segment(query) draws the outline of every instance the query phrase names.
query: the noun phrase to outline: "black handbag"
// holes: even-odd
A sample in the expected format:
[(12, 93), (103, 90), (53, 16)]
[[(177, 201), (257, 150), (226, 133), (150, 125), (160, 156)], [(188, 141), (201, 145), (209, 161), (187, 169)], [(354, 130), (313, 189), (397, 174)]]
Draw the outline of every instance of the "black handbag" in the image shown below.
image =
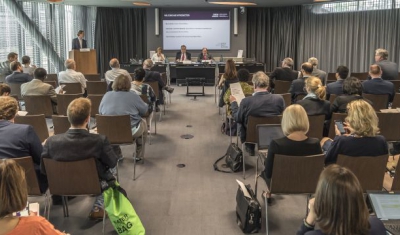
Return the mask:
[(239, 186), (236, 196), (236, 200), (237, 204), (236, 207), (237, 223), (241, 230), (246, 234), (251, 233), (258, 233), (261, 228), (261, 221), (262, 217), (261, 212), (261, 207), (250, 185), (245, 185), (247, 191), (251, 198), (246, 197), (241, 187)]
[[(243, 155), (241, 150), (236, 143), (231, 143), (228, 148), (226, 154), (218, 159), (217, 160), (214, 164), (214, 170), (226, 173), (238, 172), (242, 169), (243, 159)], [(217, 164), (221, 159), (225, 158), (226, 165), (231, 169), (231, 171), (227, 171), (219, 169), (217, 165)]]

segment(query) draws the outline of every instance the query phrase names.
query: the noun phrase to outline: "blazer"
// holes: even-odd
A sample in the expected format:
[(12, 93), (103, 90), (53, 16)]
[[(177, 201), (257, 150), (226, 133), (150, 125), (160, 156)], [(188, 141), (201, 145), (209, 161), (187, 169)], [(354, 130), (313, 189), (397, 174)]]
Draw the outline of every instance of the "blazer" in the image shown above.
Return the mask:
[(271, 88), (274, 88), (274, 81), (277, 80), (288, 81), (292, 82), (292, 81), (297, 79), (298, 77), (298, 71), (293, 70), (290, 68), (286, 67), (282, 68), (283, 67), (276, 67), (278, 68), (274, 69), (269, 76), (270, 78)]
[(363, 93), (370, 94), (385, 94), (389, 95), (389, 102), (392, 102), (395, 94), (394, 86), (392, 82), (386, 81), (381, 78), (374, 78), (376, 79), (367, 80), (362, 83), (363, 89)]
[[(55, 135), (48, 138), (43, 148), (42, 158), (49, 158), (58, 161), (76, 161), (91, 158), (95, 158), (99, 177), (102, 180), (110, 181), (114, 179), (113, 175), (108, 170), (115, 167), (117, 163), (117, 157), (112, 148), (106, 136), (98, 134), (93, 134), (83, 129), (69, 129), (66, 133)], [(46, 174), (46, 170), (42, 161), (41, 163), (41, 170), (43, 174)]]
[(399, 72), (398, 70), (399, 66), (395, 63), (388, 60), (383, 60), (376, 63), (381, 67), (382, 71), (382, 79), (385, 80), (399, 80)]
[[(180, 51), (176, 53), (176, 60), (180, 60), (181, 59), (181, 55), (182, 55), (181, 51)], [(191, 53), (187, 52), (186, 53), (186, 58), (184, 59), (188, 60), (191, 60)]]
[(12, 74), (7, 76), (5, 80), (6, 80), (6, 83), (20, 83), (20, 84), (28, 82), (32, 80), (34, 78), (30, 75), (25, 73), (22, 73), (18, 71), (14, 71)]
[(291, 85), (289, 91), (291, 94), (292, 100), (292, 102), (293, 104), (298, 95), (302, 94), (306, 94), (306, 92), (304, 90), (305, 84), (305, 80), (309, 77), (302, 77), (295, 80), (293, 80)]
[[(204, 60), (204, 58), (203, 53), (200, 53), (197, 59), (198, 62), (202, 62), (200, 61)], [(212, 55), (208, 53), (206, 55), (206, 60), (213, 60), (214, 59)]]
[(343, 94), (343, 87), (344, 79), (340, 79), (335, 82), (330, 83), (326, 85), (326, 88), (327, 98), (325, 99), (329, 100), (330, 96), (330, 94), (334, 94), (338, 95), (338, 96)]
[(301, 105), (305, 110), (309, 116), (318, 115), (325, 115), (325, 120), (329, 120), (331, 116), (330, 107), (330, 102), (326, 100), (321, 100), (317, 98), (307, 97), (305, 99), (297, 101), (297, 104)]
[(360, 99), (364, 99), (364, 100), (372, 105), (372, 102), (368, 100), (363, 98), (362, 96), (356, 95), (343, 95), (336, 97), (336, 98), (331, 105), (331, 113), (347, 113), (347, 104), (351, 102), (352, 101)]
[(326, 74), (326, 72), (316, 68), (313, 68), (312, 75), (313, 76), (320, 78), (323, 85), (327, 84), (326, 83), (327, 72)]
[(57, 98), (55, 90), (53, 86), (49, 84), (45, 83), (38, 79), (33, 79), (33, 80), (27, 83), (22, 84), (21, 87), (21, 94), (22, 96), (29, 95), (35, 96), (36, 95), (49, 95), (53, 103), (57, 103)]
[[(72, 41), (72, 49), (75, 50), (75, 49), (77, 50), (81, 49), (80, 45), (79, 40), (78, 38), (74, 38)], [(82, 39), (82, 48), (87, 48), (87, 41), (84, 39)]]

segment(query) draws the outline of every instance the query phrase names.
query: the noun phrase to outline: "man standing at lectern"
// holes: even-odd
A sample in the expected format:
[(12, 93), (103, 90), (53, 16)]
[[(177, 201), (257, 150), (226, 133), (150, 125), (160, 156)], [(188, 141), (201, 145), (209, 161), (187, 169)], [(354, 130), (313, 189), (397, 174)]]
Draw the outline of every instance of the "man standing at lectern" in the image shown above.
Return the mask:
[(212, 55), (208, 53), (208, 51), (206, 47), (205, 46), (202, 50), (202, 54), (201, 52), (198, 57), (198, 62), (201, 62), (203, 60), (212, 60), (214, 59)]
[(83, 39), (84, 37), (84, 32), (83, 30), (79, 30), (77, 35), (78, 37), (73, 39), (72, 44), (72, 49), (74, 50), (78, 50), (82, 48), (87, 48), (87, 43), (85, 39)]
[(186, 60), (191, 60), (191, 53), (190, 53), (186, 51), (186, 47), (185, 45), (181, 45), (181, 51), (177, 52), (176, 57), (176, 61), (181, 62), (185, 61)]

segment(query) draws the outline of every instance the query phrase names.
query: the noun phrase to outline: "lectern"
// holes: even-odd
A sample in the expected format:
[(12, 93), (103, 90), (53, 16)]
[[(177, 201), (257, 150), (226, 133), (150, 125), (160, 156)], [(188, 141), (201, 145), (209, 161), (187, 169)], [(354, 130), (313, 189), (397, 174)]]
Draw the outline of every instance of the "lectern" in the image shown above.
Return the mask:
[(76, 71), (80, 72), (84, 74), (98, 74), (97, 65), (97, 61), (96, 50), (92, 49), (90, 49), (90, 51), (71, 50), (69, 53), (69, 57), (70, 59), (74, 59), (76, 64)]

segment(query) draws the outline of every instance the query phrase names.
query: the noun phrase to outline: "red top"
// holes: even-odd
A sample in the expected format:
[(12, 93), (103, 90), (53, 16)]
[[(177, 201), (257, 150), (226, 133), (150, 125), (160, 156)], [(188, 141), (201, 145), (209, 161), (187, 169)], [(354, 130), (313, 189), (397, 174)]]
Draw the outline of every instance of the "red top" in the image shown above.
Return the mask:
[(6, 235), (19, 235), (23, 234), (38, 235), (65, 235), (65, 233), (63, 233), (55, 229), (53, 225), (43, 217), (39, 216), (30, 216), (26, 217), (20, 217), (19, 222), (15, 228), (10, 232)]

